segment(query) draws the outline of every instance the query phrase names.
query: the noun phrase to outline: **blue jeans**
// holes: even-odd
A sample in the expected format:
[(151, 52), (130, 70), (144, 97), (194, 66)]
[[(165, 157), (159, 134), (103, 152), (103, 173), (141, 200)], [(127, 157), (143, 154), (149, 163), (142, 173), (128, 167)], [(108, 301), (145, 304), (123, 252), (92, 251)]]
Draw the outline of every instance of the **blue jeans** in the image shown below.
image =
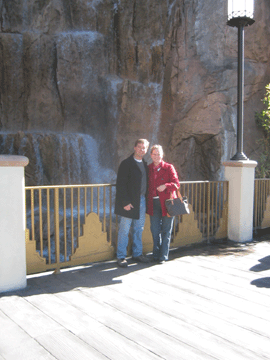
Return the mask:
[(144, 228), (145, 221), (146, 205), (145, 196), (141, 196), (140, 203), (140, 219), (133, 219), (122, 217), (120, 219), (118, 235), (117, 256), (118, 259), (122, 259), (126, 257), (129, 238), (129, 232), (132, 225), (132, 235), (133, 239), (132, 252), (133, 257), (137, 257), (141, 255), (143, 250), (142, 241), (142, 235)]
[(153, 238), (153, 256), (154, 260), (166, 261), (168, 260), (171, 235), (173, 225), (174, 217), (162, 216), (162, 211), (160, 201), (159, 199), (153, 199), (153, 216), (150, 216), (151, 230)]

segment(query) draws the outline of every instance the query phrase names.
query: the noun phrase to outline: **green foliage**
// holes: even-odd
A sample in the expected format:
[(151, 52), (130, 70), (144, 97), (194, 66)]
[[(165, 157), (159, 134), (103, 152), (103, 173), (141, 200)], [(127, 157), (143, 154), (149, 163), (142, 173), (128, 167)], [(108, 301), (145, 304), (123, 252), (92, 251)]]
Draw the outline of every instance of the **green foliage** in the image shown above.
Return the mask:
[(260, 157), (258, 163), (256, 170), (256, 178), (270, 178), (270, 84), (265, 86), (266, 92), (265, 96), (262, 101), (266, 107), (260, 113), (256, 112), (255, 115), (255, 121), (258, 127), (263, 130), (263, 138), (258, 140), (258, 143), (260, 147), (261, 151)]

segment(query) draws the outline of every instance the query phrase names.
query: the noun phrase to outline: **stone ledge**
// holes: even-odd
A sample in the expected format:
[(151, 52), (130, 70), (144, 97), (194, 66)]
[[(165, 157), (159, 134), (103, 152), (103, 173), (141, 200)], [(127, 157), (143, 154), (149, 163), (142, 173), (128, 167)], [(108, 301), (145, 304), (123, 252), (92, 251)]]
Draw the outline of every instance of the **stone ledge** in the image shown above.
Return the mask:
[(223, 162), (223, 166), (234, 167), (246, 167), (255, 168), (257, 166), (257, 162), (252, 160), (228, 160), (230, 161), (225, 161)]
[(27, 157), (18, 155), (0, 155), (0, 167), (24, 167), (28, 165), (29, 161), (29, 160)]

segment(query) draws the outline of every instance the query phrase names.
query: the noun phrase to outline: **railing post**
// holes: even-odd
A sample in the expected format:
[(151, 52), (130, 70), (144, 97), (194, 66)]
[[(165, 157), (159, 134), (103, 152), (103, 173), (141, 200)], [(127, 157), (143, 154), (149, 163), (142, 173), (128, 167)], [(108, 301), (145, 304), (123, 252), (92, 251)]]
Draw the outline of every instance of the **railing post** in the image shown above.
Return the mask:
[(12, 291), (25, 288), (27, 284), (26, 275), (26, 260), (25, 237), (25, 186), (24, 167), (28, 165), (29, 159), (23, 156), (0, 155), (0, 292)]
[(257, 161), (243, 160), (233, 160), (222, 163), (225, 167), (225, 179), (229, 181), (229, 191), (228, 214), (228, 239), (237, 242), (242, 242), (251, 241), (253, 237), (253, 215), (254, 193), (254, 182), (255, 168), (257, 165)]

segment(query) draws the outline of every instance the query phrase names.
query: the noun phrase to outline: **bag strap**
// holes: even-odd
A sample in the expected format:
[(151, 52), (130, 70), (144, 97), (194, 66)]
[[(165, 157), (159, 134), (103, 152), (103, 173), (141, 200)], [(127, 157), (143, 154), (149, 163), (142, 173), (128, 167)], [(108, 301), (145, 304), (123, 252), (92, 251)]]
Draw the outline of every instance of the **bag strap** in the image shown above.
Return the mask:
[[(181, 194), (178, 188), (177, 193), (177, 197), (180, 198), (181, 202), (183, 202), (183, 199)], [(171, 191), (170, 194), (170, 200), (173, 200), (172, 193)]]
[(182, 196), (178, 188), (177, 193), (178, 197), (182, 200), (180, 201), (183, 202)]

